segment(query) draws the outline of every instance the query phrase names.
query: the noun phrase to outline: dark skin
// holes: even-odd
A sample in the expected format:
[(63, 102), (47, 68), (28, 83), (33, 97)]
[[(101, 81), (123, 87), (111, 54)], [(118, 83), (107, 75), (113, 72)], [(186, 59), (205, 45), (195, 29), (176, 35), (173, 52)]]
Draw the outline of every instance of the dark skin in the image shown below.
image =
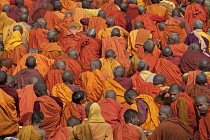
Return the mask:
[(68, 70), (67, 69), (64, 73), (63, 71), (62, 78), (64, 83), (67, 84), (73, 84), (74, 82), (74, 73), (72, 71)]
[(200, 60), (199, 67), (200, 70), (204, 72), (208, 71), (210, 66), (209, 63), (209, 61), (205, 59), (201, 59), (203, 60)]
[(19, 20), (21, 21), (19, 22), (27, 22), (28, 20), (28, 14), (26, 13), (22, 13), (20, 16)]
[(45, 83), (40, 81), (36, 83), (35, 83), (33, 88), (35, 93), (37, 97), (45, 96), (49, 96), (47, 92), (47, 87)]
[(126, 101), (129, 105), (133, 104), (134, 100), (138, 95), (139, 94), (135, 91), (137, 90), (131, 89), (130, 89), (126, 91), (124, 95), (124, 97)]
[(58, 41), (58, 32), (54, 30), (52, 30), (47, 33), (47, 37), (50, 43), (54, 43)]
[(166, 82), (166, 77), (165, 76), (161, 74), (158, 74), (154, 76), (153, 80), (153, 84), (157, 86), (157, 85), (161, 85), (165, 86)]
[(89, 28), (86, 33), (87, 36), (91, 38), (95, 38), (96, 36), (96, 30), (93, 28)]
[(37, 21), (37, 27), (39, 27), (43, 29), (46, 29), (47, 22), (46, 21), (44, 18), (39, 18)]
[(28, 67), (27, 68), (31, 69), (35, 69), (34, 68), (36, 65), (36, 61), (35, 57), (31, 56), (29, 56), (26, 60), (26, 64), (24, 64)]
[(16, 25), (13, 27), (13, 31), (18, 31), (22, 34), (23, 33), (23, 29), (22, 26), (18, 25)]
[(82, 0), (82, 8), (87, 9), (89, 9), (90, 5), (90, 2), (88, 0), (84, 0), (83, 2)]
[(203, 51), (201, 49), (201, 45), (197, 43), (191, 43), (188, 49), (190, 50)]
[(146, 70), (146, 72), (149, 68), (148, 63), (147, 65), (146, 61), (142, 60), (140, 60), (138, 64), (138, 71), (140, 72)]
[(70, 12), (66, 12), (65, 15), (65, 17), (72, 17), (72, 13)]
[(110, 49), (106, 51), (105, 58), (111, 58), (116, 59), (116, 55), (114, 51)]
[(11, 9), (10, 5), (7, 4), (6, 3), (3, 7), (2, 11), (6, 13), (11, 13)]
[(66, 69), (66, 62), (62, 60), (58, 60), (60, 61), (57, 61), (55, 65), (55, 69), (64, 70)]
[(113, 27), (115, 24), (115, 22), (113, 17), (108, 17), (106, 20), (107, 27), (110, 28), (108, 27)]
[(12, 88), (16, 87), (15, 86), (15, 80), (13, 76), (11, 75), (7, 75), (7, 81), (6, 85), (7, 85)]
[(196, 20), (194, 23), (194, 29), (197, 30), (198, 29), (202, 29), (203, 27), (203, 22), (199, 20)]
[(68, 51), (68, 58), (70, 58), (76, 60), (78, 59), (78, 55), (79, 55), (77, 50), (73, 49), (72, 49)]
[(144, 28), (144, 27), (142, 23), (143, 22), (137, 21), (135, 21), (134, 24), (135, 29), (139, 29)]
[(28, 12), (27, 8), (23, 7), (20, 7), (19, 11), (21, 15), (23, 13), (28, 13)]
[(155, 4), (159, 4), (161, 2), (158, 0), (152, 0), (152, 3)]
[(167, 25), (163, 22), (160, 22), (158, 25), (159, 30), (162, 31), (163, 31), (166, 26)]
[(172, 102), (176, 101), (176, 99), (180, 96), (181, 92), (180, 86), (177, 84), (172, 84), (169, 89), (168, 92), (170, 95), (170, 99), (171, 97)]
[(181, 10), (178, 8), (174, 8), (172, 11), (172, 17), (181, 17)]
[(120, 7), (120, 4), (124, 1), (120, 0), (114, 0), (114, 3), (118, 6)]
[(67, 124), (68, 127), (73, 127), (79, 125), (80, 123), (80, 119), (77, 118), (73, 116), (69, 118), (68, 117)]
[(59, 1), (55, 1), (53, 4), (53, 10), (56, 11), (61, 11), (62, 9), (62, 3)]
[(130, 2), (129, 0), (130, 4), (136, 4), (137, 6), (137, 0), (130, 0)]
[(139, 7), (138, 5), (138, 11), (140, 15), (143, 14), (147, 13), (146, 12), (146, 11), (145, 7), (140, 5)]
[(2, 71), (0, 71), (0, 85), (5, 85), (7, 80), (7, 76), (6, 72)]
[(145, 43), (143, 45), (145, 55), (146, 54), (152, 53), (154, 49), (155, 45), (152, 39), (147, 39)]
[(178, 34), (177, 33), (173, 33), (169, 35), (168, 38), (168, 44), (172, 45), (175, 44), (179, 43), (180, 42), (180, 38)]
[(29, 53), (33, 53), (38, 54), (38, 49), (34, 48), (30, 48), (32, 49), (29, 49)]
[(114, 76), (117, 77), (125, 77), (125, 68), (122, 66), (118, 66), (114, 68)]
[(90, 64), (90, 71), (92, 71), (96, 69), (100, 70), (102, 68), (102, 64), (100, 60), (96, 59), (97, 60), (92, 60)]
[(171, 47), (167, 46), (165, 46), (162, 51), (163, 56), (168, 57), (173, 55), (173, 51), (172, 51)]
[(120, 30), (118, 28), (114, 28), (113, 30), (112, 28), (111, 37), (120, 37)]
[(128, 7), (128, 3), (126, 2), (122, 2), (120, 5), (121, 11), (123, 12), (127, 12)]
[(106, 98), (110, 98), (114, 100), (116, 100), (116, 92), (113, 90), (108, 90), (106, 93), (105, 99)]
[(40, 80), (36, 77), (34, 76), (30, 78), (28, 83), (30, 84), (34, 84)]
[(203, 72), (199, 72), (196, 76), (196, 84), (201, 85), (199, 86), (205, 85), (206, 82), (207, 84), (207, 77)]
[(106, 11), (102, 10), (99, 10), (97, 17), (100, 17), (105, 19), (106, 17)]
[(24, 4), (24, 0), (15, 0), (16, 7), (17, 6), (25, 5)]

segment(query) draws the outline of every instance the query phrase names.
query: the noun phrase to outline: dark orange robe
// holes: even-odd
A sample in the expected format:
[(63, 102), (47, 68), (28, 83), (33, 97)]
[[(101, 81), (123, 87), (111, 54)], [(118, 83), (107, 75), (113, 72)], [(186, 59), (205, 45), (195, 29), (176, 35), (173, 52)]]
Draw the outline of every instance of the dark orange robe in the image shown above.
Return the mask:
[(54, 26), (61, 22), (64, 17), (64, 15), (60, 15), (62, 14), (58, 11), (47, 11), (45, 14), (44, 18), (46, 19), (47, 23), (47, 27), (51, 29), (52, 30), (56, 29), (54, 27)]
[(108, 2), (110, 3), (105, 3), (101, 8), (101, 9), (106, 11), (106, 16), (109, 17), (111, 12), (117, 10), (119, 10), (118, 6), (113, 2)]
[(100, 30), (105, 29), (107, 28), (106, 21), (106, 20), (100, 17), (92, 17), (89, 19), (88, 28), (93, 28), (96, 30), (97, 34)]
[(39, 45), (45, 42), (48, 42), (48, 40), (46, 36), (46, 35), (48, 31), (44, 29), (38, 28), (36, 29), (34, 29), (30, 30), (29, 35), (30, 40), (29, 41), (29, 48), (35, 48), (39, 49)]
[(156, 97), (158, 93), (161, 93), (159, 92), (163, 90), (161, 89), (157, 86), (156, 87), (153, 83), (145, 82), (142, 84), (142, 90), (141, 88), (140, 92), (137, 93), (141, 94), (145, 94), (151, 96), (154, 100), (155, 98)]
[(209, 126), (210, 122), (210, 107), (208, 107), (206, 114), (203, 118), (200, 119), (199, 124), (200, 139), (201, 140), (205, 140), (210, 139), (210, 124)]
[(181, 56), (188, 50), (188, 46), (183, 43), (177, 43), (179, 44), (167, 45), (170, 46), (172, 50), (174, 55)]
[(40, 18), (44, 18), (46, 12), (49, 11), (50, 11), (50, 9), (46, 7), (41, 7), (37, 9), (36, 9), (31, 16), (32, 20), (35, 21), (39, 19)]
[(147, 10), (146, 13), (158, 15), (158, 16), (168, 18), (168, 14), (166, 9), (164, 8), (166, 7), (163, 7), (159, 4), (153, 4), (146, 7)]
[(111, 11), (109, 15), (110, 16), (112, 16), (113, 17), (115, 22), (115, 26), (119, 26), (125, 29), (126, 29), (127, 25), (127, 22), (123, 14), (120, 10), (114, 10), (116, 11)]
[(63, 127), (59, 125), (54, 132), (53, 132), (49, 135), (48, 140), (67, 140), (67, 139), (70, 135), (74, 135), (72, 134), (71, 133), (68, 129), (69, 128)]

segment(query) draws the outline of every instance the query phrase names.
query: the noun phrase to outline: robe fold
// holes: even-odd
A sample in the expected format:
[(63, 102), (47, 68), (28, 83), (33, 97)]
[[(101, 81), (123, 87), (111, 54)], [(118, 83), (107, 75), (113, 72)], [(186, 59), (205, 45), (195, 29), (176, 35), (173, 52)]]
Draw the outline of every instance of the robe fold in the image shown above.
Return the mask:
[(26, 126), (25, 126), (21, 129), (17, 135), (17, 138), (23, 140), (30, 140), (28, 139), (32, 140), (30, 139), (38, 140), (42, 140), (42, 136), (36, 131), (32, 125), (28, 125)]
[(90, 17), (88, 25), (88, 30), (90, 28), (94, 28), (96, 31), (97, 34), (100, 30), (105, 29), (106, 29), (107, 25), (106, 24), (106, 20), (100, 17)]
[(199, 72), (203, 72), (200, 70), (196, 70), (194, 71), (190, 71), (188, 72), (187, 81), (187, 85), (195, 84), (196, 82), (196, 76)]
[(209, 100), (210, 96), (210, 89), (206, 88), (208, 87), (201, 86), (197, 84), (190, 84), (192, 85), (188, 85), (185, 90), (186, 94), (187, 92), (189, 96), (194, 100), (196, 100), (196, 98), (200, 95), (206, 95), (208, 98)]
[(199, 124), (200, 139), (201, 140), (205, 140), (210, 138), (210, 127), (209, 129), (210, 125), (207, 124), (210, 124), (210, 107), (208, 107), (206, 114), (203, 118), (200, 119)]
[(179, 43), (177, 44), (169, 45), (167, 46), (171, 47), (172, 50), (174, 55), (181, 56), (188, 50), (188, 46), (183, 43)]
[(106, 11), (106, 17), (109, 17), (111, 12), (114, 11), (119, 10), (119, 7), (113, 2), (108, 2), (110, 3), (105, 3), (101, 8), (101, 9)]
[(146, 13), (151, 14), (152, 14), (162, 17), (168, 18), (167, 10), (164, 8), (166, 7), (164, 7), (159, 4), (153, 4), (148, 6), (147, 5), (146, 10), (147, 8)]
[(146, 82), (141, 78), (140, 73), (141, 72), (136, 71), (131, 78), (134, 86), (136, 90), (140, 95), (141, 91), (142, 85)]
[(39, 45), (45, 42), (48, 42), (47, 36), (46, 35), (48, 31), (44, 29), (38, 28), (36, 29), (34, 29), (30, 30), (29, 35), (30, 40), (29, 41), (29, 49), (31, 48), (35, 48), (39, 49)]
[(90, 18), (91, 16), (85, 9), (81, 8), (76, 8), (73, 13), (73, 16), (74, 20), (82, 26), (82, 24), (80, 22), (81, 19), (84, 18)]
[(41, 7), (37, 9), (36, 9), (31, 16), (32, 20), (35, 21), (39, 19), (40, 18), (44, 18), (46, 12), (49, 11), (50, 11), (50, 9), (46, 7)]
[(125, 29), (126, 29), (127, 25), (127, 22), (123, 14), (120, 10), (114, 10), (116, 11), (111, 11), (109, 15), (110, 16), (112, 16), (113, 17), (115, 22), (115, 26), (119, 26)]
[(64, 13), (63, 15), (60, 11), (47, 11), (45, 14), (44, 19), (46, 19), (47, 23), (47, 27), (51, 29), (52, 30), (56, 29), (54, 27), (54, 26), (61, 22), (64, 17)]
[(54, 132), (52, 132), (49, 136), (48, 140), (68, 140), (66, 139), (70, 136), (68, 135), (72, 135), (70, 131), (65, 127), (63, 127), (59, 125)]
[(131, 20), (138, 16), (139, 15), (137, 7), (139, 7), (137, 5), (133, 4), (129, 4), (129, 6), (126, 13), (127, 16), (130, 17)]

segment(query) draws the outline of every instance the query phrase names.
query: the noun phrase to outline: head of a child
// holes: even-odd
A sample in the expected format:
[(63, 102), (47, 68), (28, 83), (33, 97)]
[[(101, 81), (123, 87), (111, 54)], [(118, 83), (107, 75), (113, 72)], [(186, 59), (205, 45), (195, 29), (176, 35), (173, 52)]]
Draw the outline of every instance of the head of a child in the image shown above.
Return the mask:
[(75, 91), (72, 96), (72, 101), (77, 104), (84, 104), (86, 101), (86, 95), (85, 91), (81, 90), (77, 91)]
[(34, 111), (31, 118), (31, 121), (33, 125), (36, 124), (37, 124), (40, 128), (44, 119), (44, 114), (42, 112), (38, 111)]
[(80, 119), (76, 118), (78, 117), (72, 116), (70, 117), (69, 117), (67, 121), (67, 125), (68, 127), (72, 127), (76, 126), (80, 124)]

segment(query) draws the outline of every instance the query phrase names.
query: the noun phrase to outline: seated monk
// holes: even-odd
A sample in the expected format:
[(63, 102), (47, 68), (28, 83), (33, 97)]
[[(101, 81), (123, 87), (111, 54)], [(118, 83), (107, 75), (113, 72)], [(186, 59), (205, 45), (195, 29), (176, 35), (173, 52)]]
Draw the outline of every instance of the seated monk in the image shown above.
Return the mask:
[(201, 46), (197, 43), (192, 43), (191, 45), (190, 43), (190, 47), (189, 45), (188, 51), (185, 52), (181, 58), (180, 69), (182, 72), (183, 73), (189, 73), (187, 72), (192, 71), (199, 70), (199, 65), (198, 65), (200, 61), (200, 60), (205, 59), (208, 61), (210, 61), (209, 57), (207, 56), (203, 53), (202, 54)]
[(166, 9), (166, 8), (159, 4), (160, 2), (160, 0), (151, 0), (152, 2), (153, 3), (145, 8), (147, 9), (146, 12), (148, 14), (152, 14), (162, 17), (166, 17), (164, 18), (168, 19), (168, 13)]
[(114, 140), (126, 139), (127, 140), (131, 139), (140, 140), (147, 140), (147, 138), (142, 128), (138, 126), (138, 112), (132, 109), (129, 109), (125, 111), (124, 116), (125, 124), (119, 124), (116, 129), (115, 129), (113, 134), (114, 136)]
[(46, 35), (48, 31), (46, 29), (47, 21), (43, 18), (39, 18), (37, 21), (37, 27), (39, 27), (31, 30), (30, 29), (29, 36), (30, 40), (29, 41), (29, 48), (37, 48), (38, 50), (39, 45), (45, 42), (48, 42), (47, 36)]
[(62, 7), (62, 3), (59, 1), (55, 1), (53, 4), (53, 11), (47, 11), (45, 14), (44, 19), (46, 19), (48, 29), (49, 27), (50, 29), (51, 30), (55, 30), (54, 26), (61, 22), (64, 17), (64, 15), (65, 14), (61, 13)]
[(19, 110), (18, 99), (17, 94), (15, 90), (5, 85), (6, 84), (7, 76), (5, 72), (4, 71), (0, 71), (0, 96), (2, 97), (0, 100), (1, 100), (0, 109), (1, 114), (0, 121), (4, 123), (1, 123), (0, 132), (1, 130), (0, 137), (2, 139), (7, 135), (11, 136), (15, 133), (19, 131), (18, 118), (18, 111), (16, 110)]
[(105, 97), (105, 95), (106, 91), (110, 90), (114, 90), (116, 93), (116, 101), (122, 104), (127, 105), (125, 100), (124, 97), (124, 92), (128, 89), (129, 89), (133, 88), (133, 84), (131, 79), (126, 77), (125, 76), (125, 68), (121, 66), (116, 66), (118, 67), (115, 67), (113, 72), (114, 76), (113, 80), (112, 78), (108, 78), (103, 84), (103, 90), (101, 95), (101, 99), (104, 99)]
[(194, 31), (187, 36), (185, 40), (185, 44), (188, 45), (190, 45), (192, 43), (200, 43), (201, 45), (201, 49), (205, 54), (205, 52), (208, 53), (210, 52), (210, 39), (209, 35), (204, 32), (203, 29), (203, 22), (199, 20), (196, 20), (194, 23)]
[(159, 117), (158, 117), (161, 123), (160, 124), (152, 133), (148, 138), (149, 140), (158, 139), (164, 140), (173, 139), (179, 139), (193, 140), (195, 139), (192, 133), (188, 130), (188, 126), (181, 121), (181, 120), (176, 118), (172, 118), (173, 116), (173, 111), (171, 107), (169, 106), (163, 106), (162, 108), (161, 106), (159, 113)]
[(98, 32), (98, 39), (102, 40), (102, 41), (106, 38), (104, 37), (111, 36), (111, 33), (114, 28), (118, 28), (120, 31), (120, 37), (123, 39), (127, 37), (128, 37), (129, 33), (123, 28), (118, 26), (115, 26), (115, 22), (113, 17), (108, 17), (106, 20), (106, 22), (107, 28), (103, 29)]
[(89, 71), (84, 72), (80, 75), (81, 79), (81, 81), (80, 88), (86, 91), (87, 95), (87, 102), (95, 102), (99, 101), (100, 95), (102, 91), (103, 87), (103, 84), (107, 77), (108, 79), (109, 77), (109, 75), (101, 72), (100, 69), (101, 71), (102, 64), (100, 60), (96, 59), (91, 61)]
[(52, 69), (46, 74), (45, 79), (46, 84), (50, 93), (52, 92), (52, 89), (56, 84), (64, 82), (62, 80), (62, 73), (65, 71), (66, 67), (66, 62), (62, 60), (60, 60), (56, 62), (54, 68), (55, 69)]
[(85, 107), (81, 104), (84, 104), (86, 101), (86, 93), (82, 90), (77, 90), (79, 91), (75, 91), (72, 95), (72, 101), (68, 102), (64, 108), (62, 112), (61, 119), (61, 120), (60, 124), (64, 127), (66, 127), (67, 125), (66, 121), (67, 123), (68, 118), (73, 116), (78, 118), (80, 121), (81, 122), (86, 118)]
[(205, 1), (203, 0), (196, 0), (196, 2), (189, 5), (188, 5), (186, 9), (184, 18), (186, 19), (190, 26), (191, 31), (193, 31), (194, 23), (197, 20), (201, 20), (203, 23), (203, 31), (206, 32), (207, 32), (209, 24), (208, 21), (208, 12), (210, 11), (206, 11), (208, 10), (204, 8), (203, 5)]
[(91, 103), (87, 104), (87, 105), (85, 109), (87, 118), (79, 125), (73, 127), (74, 136), (78, 139), (84, 140), (87, 139), (94, 139), (103, 140), (101, 139), (113, 140), (113, 134), (111, 126), (107, 123), (105, 121), (101, 114), (101, 110), (99, 105), (96, 103)]
[(155, 45), (152, 39), (148, 39), (144, 42), (143, 47), (138, 48), (138, 49), (135, 55), (132, 57), (131, 62), (131, 69), (135, 71), (136, 71), (135, 67), (138, 63), (141, 60), (147, 61), (146, 62), (149, 66), (149, 70), (150, 72), (154, 72), (154, 68), (159, 58), (161, 53), (159, 49), (156, 47), (155, 46)]
[(47, 36), (47, 40), (48, 38), (49, 42), (47, 42), (40, 44), (39, 48), (40, 54), (44, 55), (45, 56), (50, 59), (54, 59), (54, 61), (57, 57), (62, 56), (66, 57), (65, 56), (65, 55), (61, 47), (61, 45), (60, 47), (57, 43), (58, 39), (58, 32), (55, 30), (50, 30), (52, 31), (48, 31)]
[(127, 48), (126, 42), (122, 39), (120, 37), (120, 30), (118, 28), (114, 28), (111, 33), (111, 37), (109, 36), (105, 37), (104, 41), (103, 39), (102, 50), (102, 57), (106, 56), (105, 55), (105, 52), (109, 49), (114, 49), (112, 50), (116, 53), (117, 57), (116, 60), (122, 64), (125, 68), (126, 69), (126, 73), (128, 72), (130, 67), (130, 63), (131, 63), (127, 52), (126, 51), (126, 46)]
[(160, 58), (163, 58), (169, 61), (173, 64), (177, 66), (178, 67), (180, 67), (181, 57), (173, 54), (173, 52), (171, 48), (172, 47), (166, 46), (165, 46), (162, 51), (162, 57)]
[(45, 140), (46, 138), (46, 131), (43, 129), (41, 129), (41, 126), (44, 119), (44, 115), (43, 113), (39, 111), (34, 111), (32, 115), (31, 120), (32, 125), (28, 125), (23, 127), (19, 132), (17, 135), (17, 138), (20, 139), (24, 140), (27, 139), (32, 138), (38, 140)]
[(96, 31), (96, 36), (100, 30), (106, 29), (107, 25), (106, 27), (106, 12), (103, 10), (99, 10), (97, 17), (84, 18), (83, 17), (80, 21), (83, 26), (83, 29), (86, 30), (90, 28), (94, 28)]
[(13, 63), (13, 59), (9, 58), (5, 58), (7, 59), (0, 58), (0, 70), (7, 72), (9, 68), (11, 68)]
[(47, 138), (49, 137), (50, 133), (51, 133), (56, 130), (56, 129), (59, 124), (60, 120), (60, 116), (62, 109), (59, 105), (58, 102), (61, 99), (54, 97), (50, 97), (47, 92), (47, 87), (45, 83), (43, 82), (38, 82), (34, 84), (34, 91), (37, 97), (37, 99), (35, 103), (34, 104), (34, 111), (41, 111), (44, 115), (44, 119), (41, 125), (41, 129), (44, 129), (46, 132)]
[(82, 73), (83, 69), (82, 64), (79, 60), (78, 62), (78, 55), (79, 55), (77, 51), (78, 50), (72, 49), (71, 48), (68, 52), (68, 56), (67, 56), (68, 58), (61, 57), (61, 56), (56, 59), (55, 62), (60, 61), (58, 60), (62, 60), (66, 62), (66, 70), (70, 70), (73, 71), (74, 75), (74, 83), (78, 85), (80, 83), (79, 76)]
[(36, 61), (35, 57), (31, 56), (30, 56), (26, 59), (26, 63), (25, 64), (27, 68), (21, 70), (14, 75), (15, 78), (18, 82), (16, 86), (17, 86), (17, 89), (21, 89), (27, 85), (28, 85), (28, 80), (29, 82), (30, 77), (34, 76), (38, 78), (40, 82), (41, 81), (44, 81), (44, 79), (41, 73), (36, 69), (34, 69), (37, 64)]
[(22, 38), (22, 42), (28, 44), (29, 42), (29, 32), (31, 29), (31, 27), (27, 22), (29, 18), (29, 15), (26, 13), (22, 13), (20, 16), (20, 22), (18, 23), (21, 27), (22, 25), (23, 31)]
[(199, 128), (200, 136), (200, 140), (205, 140), (210, 138), (209, 136), (210, 132), (209, 126), (208, 124), (210, 123), (209, 120), (210, 120), (209, 115), (210, 106), (208, 101), (208, 97), (205, 95), (201, 95), (197, 97), (196, 100), (196, 105), (198, 108), (201, 115), (202, 116), (203, 116), (199, 121)]
[(151, 96), (143, 94), (139, 95), (138, 94), (135, 89), (130, 89), (126, 91), (124, 97), (126, 101), (130, 106), (131, 104), (130, 108), (136, 110), (138, 113), (138, 120), (139, 118), (138, 126), (142, 126), (140, 127), (144, 130), (150, 129), (151, 130), (155, 130), (159, 124), (160, 123), (158, 119), (158, 113), (159, 109), (153, 100), (153, 98)]
[(115, 53), (112, 49), (109, 49), (106, 51), (105, 58), (100, 58), (99, 60), (101, 61), (102, 65), (101, 72), (104, 73), (108, 74), (111, 78), (115, 78), (114, 77), (113, 71), (115, 67), (120, 66), (121, 66), (121, 63), (117, 61), (116, 62), (116, 57), (117, 57)]
[(5, 12), (8, 18), (10, 18), (17, 22), (19, 22), (19, 16), (11, 11), (11, 8), (9, 4), (5, 4), (4, 6), (3, 4), (2, 11), (3, 12)]
[(144, 42), (149, 38), (152, 38), (152, 35), (150, 31), (143, 28), (145, 27), (143, 26), (142, 22), (138, 21), (136, 21), (135, 20), (134, 25), (135, 30), (131, 31), (128, 38), (128, 45), (127, 50), (130, 56), (136, 55), (135, 54), (139, 47), (143, 46)]
[(71, 133), (68, 137), (68, 139), (66, 140), (71, 140), (72, 139), (73, 140), (74, 138), (73, 131), (73, 127), (79, 125), (81, 123), (80, 119), (79, 119), (74, 116), (70, 117), (69, 117), (67, 121), (67, 127), (66, 127)]
[[(30, 15), (29, 9), (28, 11), (28, 9), (24, 7), (20, 7), (19, 9), (19, 13), (21, 13), (18, 15), (25, 14)], [(27, 22), (27, 24), (31, 26), (33, 22), (31, 18), (31, 16), (28, 16), (28, 18), (26, 22)]]
[(73, 134), (65, 127), (63, 127), (59, 125), (54, 132), (53, 132), (49, 135), (48, 139), (52, 140), (55, 139), (61, 139), (65, 140), (71, 135)]
[(7, 75), (7, 80), (6, 85), (7, 85), (12, 88), (16, 87), (14, 86), (16, 85), (14, 76), (10, 75)]
[(131, 21), (132, 20), (138, 16), (139, 15), (137, 5), (137, 0), (130, 0), (129, 3), (129, 5), (126, 13), (129, 18), (130, 16)]
[(109, 17), (111, 12), (113, 11), (120, 10), (120, 4), (124, 1), (120, 0), (114, 0), (113, 2), (109, 2), (104, 4), (101, 8), (102, 10), (106, 11), (106, 16)]
[(55, 30), (59, 31), (58, 37), (58, 41), (59, 45), (61, 43), (64, 36), (66, 36), (67, 32), (68, 32), (68, 28), (71, 26), (76, 26), (77, 28), (81, 28), (79, 23), (75, 22), (72, 16), (72, 13), (70, 12), (66, 12), (65, 15), (64, 20), (63, 18), (62, 22), (59, 23), (54, 26)]
[(96, 37), (96, 30), (93, 28), (89, 28), (86, 33), (86, 36), (83, 38), (82, 39), (81, 49), (78, 60), (81, 61), (83, 65), (84, 70), (89, 70), (89, 65), (92, 60), (99, 59), (101, 55), (101, 49), (102, 41), (97, 38)]
[(63, 103), (63, 107), (64, 106), (69, 102), (72, 101), (72, 96), (73, 92), (77, 91), (78, 89), (79, 91), (79, 87), (78, 86), (74, 84), (74, 73), (72, 71), (68, 70), (66, 70), (66, 71), (62, 73), (62, 77), (63, 83), (59, 83), (55, 85), (52, 89), (52, 91), (51, 95), (57, 97), (61, 99)]
[(31, 122), (29, 121), (33, 112), (34, 105), (34, 101), (35, 102), (37, 98), (34, 92), (33, 87), (35, 83), (39, 81), (40, 80), (36, 77), (31, 77), (28, 82), (30, 83), (22, 89), (19, 89), (17, 90), (19, 101), (20, 110), (19, 123), (24, 125), (24, 126), (29, 124)]
[(207, 77), (205, 73), (201, 72), (199, 72), (196, 76), (195, 84), (191, 84), (186, 87), (185, 92), (189, 94), (188, 95), (193, 99), (196, 100), (197, 97), (202, 94), (208, 96), (206, 97), (210, 98), (210, 89), (206, 86), (205, 85), (207, 82)]
[(179, 34), (175, 33), (170, 34), (168, 37), (168, 39), (167, 43), (169, 47), (171, 47), (172, 50), (174, 55), (181, 56), (187, 51), (188, 47), (188, 46), (183, 43), (180, 42), (180, 38)]
[(103, 99), (99, 101), (98, 102), (99, 105), (101, 109), (101, 113), (106, 122), (110, 124), (112, 127), (113, 132), (114, 130), (117, 126), (125, 123), (125, 121), (123, 117), (124, 112), (130, 107), (123, 106), (122, 104), (121, 104), (117, 102), (116, 101), (116, 92), (112, 90), (109, 90), (106, 92), (105, 99)]
[(35, 21), (39, 19), (40, 18), (44, 18), (46, 12), (49, 11), (50, 11), (49, 4), (48, 3), (44, 1), (44, 2), (41, 3), (41, 7), (40, 7), (33, 12), (31, 16), (32, 20)]

